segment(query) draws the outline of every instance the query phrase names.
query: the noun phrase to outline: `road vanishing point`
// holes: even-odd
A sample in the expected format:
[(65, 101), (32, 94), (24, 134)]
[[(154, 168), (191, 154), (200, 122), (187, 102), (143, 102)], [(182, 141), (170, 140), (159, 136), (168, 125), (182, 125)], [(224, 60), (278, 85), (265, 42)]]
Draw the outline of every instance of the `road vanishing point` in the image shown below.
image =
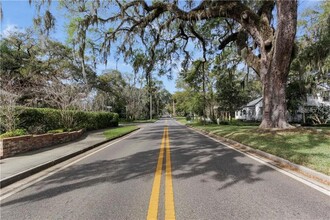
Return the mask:
[(192, 130), (170, 118), (164, 118), (152, 124), (143, 125), (142, 129), (116, 141), (110, 142), (75, 158), (60, 164), (61, 168), (42, 171), (31, 183), (21, 183), (21, 189), (15, 191), (1, 200), (1, 220), (36, 219), (108, 219), (112, 220), (163, 219), (201, 220), (224, 219), (330, 219), (330, 197), (323, 193), (263, 163)]

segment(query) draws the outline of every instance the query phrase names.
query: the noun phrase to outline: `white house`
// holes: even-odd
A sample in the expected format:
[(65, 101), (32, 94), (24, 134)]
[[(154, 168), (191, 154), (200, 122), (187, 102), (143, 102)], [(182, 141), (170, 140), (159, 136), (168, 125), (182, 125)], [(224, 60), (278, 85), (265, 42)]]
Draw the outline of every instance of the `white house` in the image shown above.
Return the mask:
[[(293, 115), (288, 114), (289, 118), (287, 119), (290, 121), (299, 122), (303, 121), (304, 114), (309, 114), (313, 108), (323, 106), (329, 106), (330, 108), (330, 87), (326, 86), (318, 86), (319, 92), (314, 95), (309, 94), (307, 97), (306, 101), (302, 107), (301, 105), (295, 115), (291, 116)], [(262, 97), (260, 97), (250, 102), (244, 106), (242, 106), (239, 110), (235, 111), (235, 119), (241, 120), (254, 121), (261, 121), (262, 119), (263, 107)]]
[(263, 98), (261, 97), (258, 98), (250, 102), (244, 106), (242, 106), (239, 110), (235, 111), (235, 119), (251, 121), (259, 121), (262, 119), (262, 115), (263, 109), (262, 110), (263, 105), (263, 101), (262, 103)]
[(306, 98), (307, 98), (305, 103), (304, 104), (304, 105), (299, 107), (298, 110), (294, 116), (290, 115), (289, 116), (289, 121), (291, 121), (298, 122), (303, 121), (304, 116), (306, 119), (306, 115), (310, 114), (314, 108), (315, 109), (316, 107), (325, 106), (330, 107), (330, 87), (328, 86), (319, 86), (317, 87), (319, 91), (314, 95), (312, 94), (308, 94)]

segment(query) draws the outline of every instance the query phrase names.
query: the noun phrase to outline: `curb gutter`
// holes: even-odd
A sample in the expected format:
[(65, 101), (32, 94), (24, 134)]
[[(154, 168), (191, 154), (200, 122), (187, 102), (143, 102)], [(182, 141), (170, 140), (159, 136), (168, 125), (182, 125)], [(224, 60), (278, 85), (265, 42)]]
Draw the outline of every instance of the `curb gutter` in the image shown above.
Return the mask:
[(298, 165), (287, 160), (260, 150), (256, 149), (250, 147), (230, 139), (225, 138), (211, 133), (212, 132), (206, 132), (195, 128), (188, 125), (184, 125), (190, 128), (203, 134), (213, 138), (220, 141), (244, 153), (265, 158), (271, 161), (270, 164), (285, 170), (290, 170), (298, 173), (303, 175), (304, 176), (316, 181), (321, 184), (326, 186), (328, 188), (330, 185), (330, 176), (311, 169), (301, 165)]
[(117, 137), (100, 142), (93, 145), (80, 150), (56, 159), (54, 160), (49, 161), (45, 163), (34, 167), (11, 176), (4, 179), (0, 180), (0, 188), (3, 188), (18, 181), (28, 177), (41, 171), (49, 168), (55, 165), (65, 161), (81, 154), (91, 150), (97, 147), (106, 143), (120, 138), (136, 131), (140, 129), (141, 128), (137, 128), (125, 134), (124, 134)]

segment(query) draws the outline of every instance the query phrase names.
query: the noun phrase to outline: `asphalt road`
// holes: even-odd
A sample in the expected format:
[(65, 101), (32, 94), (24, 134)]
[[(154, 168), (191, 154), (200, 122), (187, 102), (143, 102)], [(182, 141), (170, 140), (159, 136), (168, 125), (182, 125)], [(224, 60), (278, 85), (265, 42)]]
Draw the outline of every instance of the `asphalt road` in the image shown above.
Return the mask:
[(277, 219), (330, 219), (330, 197), (312, 188), (244, 155), (190, 130), (170, 119), (164, 119), (152, 124), (146, 125), (143, 129), (127, 138), (85, 158), (64, 169), (1, 201), (1, 219), (43, 219), (111, 219), (115, 220), (126, 219), (154, 219), (156, 215), (160, 219)]

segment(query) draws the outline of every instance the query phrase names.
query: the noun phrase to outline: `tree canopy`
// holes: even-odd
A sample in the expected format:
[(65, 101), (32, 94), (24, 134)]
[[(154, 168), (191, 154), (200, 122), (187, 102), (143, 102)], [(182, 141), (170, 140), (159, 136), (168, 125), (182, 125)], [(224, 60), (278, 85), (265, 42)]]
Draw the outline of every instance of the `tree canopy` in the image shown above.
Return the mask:
[[(293, 44), (296, 31), (297, 13), (297, 1), (287, 1), (283, 0), (271, 1), (202, 1), (198, 2), (192, 1), (159, 1), (147, 2), (142, 0), (130, 1), (119, 1), (61, 1), (60, 5), (72, 15), (70, 26), (79, 47), (79, 53), (82, 58), (86, 49), (100, 54), (105, 63), (113, 45), (117, 45), (117, 52), (124, 55), (126, 60), (135, 56), (138, 50), (144, 45), (143, 51), (147, 56), (145, 71), (147, 75), (158, 69), (160, 73), (171, 73), (172, 67), (180, 58), (183, 69), (187, 69), (191, 61), (191, 52), (199, 48), (204, 63), (208, 58), (235, 41), (238, 54), (244, 59), (246, 63), (258, 73), (263, 86), (264, 116), (260, 128), (290, 128), (286, 118), (285, 89), (292, 54)], [(43, 19), (46, 29), (52, 28), (53, 17), (47, 9)], [(276, 25), (273, 18), (273, 10), (276, 5), (277, 11)], [(44, 4), (44, 2), (37, 2), (36, 6)]]

